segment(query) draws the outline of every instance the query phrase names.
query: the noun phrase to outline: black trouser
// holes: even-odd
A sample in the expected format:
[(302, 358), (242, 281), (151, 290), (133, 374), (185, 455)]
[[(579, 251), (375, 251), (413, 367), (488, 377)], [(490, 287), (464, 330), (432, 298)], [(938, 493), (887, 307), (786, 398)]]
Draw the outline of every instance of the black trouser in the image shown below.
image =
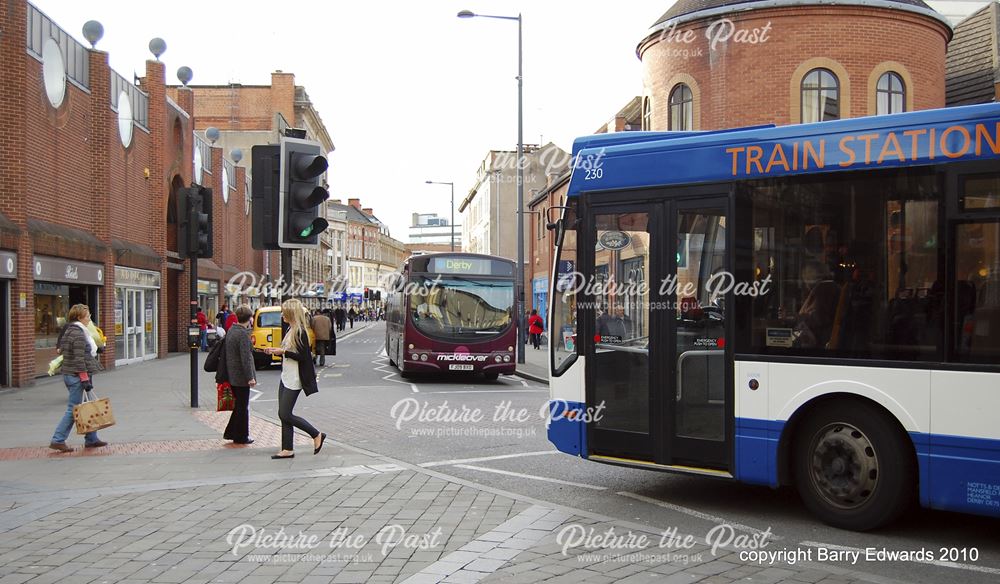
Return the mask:
[(282, 450), (290, 451), (293, 450), (293, 439), (294, 433), (293, 428), (299, 428), (315, 439), (320, 433), (309, 422), (293, 414), (293, 409), (296, 401), (302, 390), (292, 390), (285, 387), (279, 384), (278, 401), (279, 405), (278, 414), (282, 424), (281, 436), (282, 444)]
[(325, 365), (325, 358), (329, 341), (327, 340), (315, 339), (316, 358), (320, 366)]
[(250, 394), (249, 387), (244, 387), (232, 386), (232, 390), (234, 398), (234, 407), (224, 433), (224, 439), (239, 442), (246, 442), (249, 438), (249, 415), (248, 411)]
[(530, 333), (531, 343), (536, 350), (540, 348), (540, 339), (541, 333)]

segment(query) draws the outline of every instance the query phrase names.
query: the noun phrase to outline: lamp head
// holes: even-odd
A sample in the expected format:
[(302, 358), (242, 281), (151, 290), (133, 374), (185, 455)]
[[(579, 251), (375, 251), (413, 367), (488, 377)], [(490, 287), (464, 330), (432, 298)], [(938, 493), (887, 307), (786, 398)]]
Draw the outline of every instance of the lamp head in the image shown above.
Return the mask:
[(476, 14), (471, 11), (467, 10), (463, 10), (457, 13), (457, 18), (471, 18), (476, 16)]

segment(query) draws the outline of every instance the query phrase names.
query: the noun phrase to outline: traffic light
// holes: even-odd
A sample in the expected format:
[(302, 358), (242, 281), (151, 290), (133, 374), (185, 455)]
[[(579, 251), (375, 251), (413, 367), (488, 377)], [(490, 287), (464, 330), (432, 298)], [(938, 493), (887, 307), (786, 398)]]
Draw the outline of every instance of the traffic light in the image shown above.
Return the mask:
[(280, 186), (281, 147), (277, 145), (257, 145), (252, 147), (252, 248), (259, 250), (279, 250), (278, 241), (279, 192)]
[(189, 254), (199, 258), (211, 258), (213, 254), (212, 190), (201, 186), (190, 187), (187, 198), (189, 209), (188, 232), (188, 244), (187, 249)]
[(325, 216), (324, 202), (329, 198), (329, 193), (321, 184), (322, 176), (328, 167), (328, 163), (318, 142), (282, 136), (280, 146), (280, 181), (281, 185), (278, 224), (278, 245), (282, 248), (310, 248), (319, 246), (319, 235), (329, 226)]
[(365, 301), (368, 301), (370, 298), (370, 292), (368, 288), (364, 288), (364, 292), (363, 296)]
[(179, 189), (177, 194), (178, 238), (178, 252), (181, 257), (191, 256), (201, 258), (211, 258), (213, 253), (212, 193), (211, 189), (195, 185), (191, 187)]

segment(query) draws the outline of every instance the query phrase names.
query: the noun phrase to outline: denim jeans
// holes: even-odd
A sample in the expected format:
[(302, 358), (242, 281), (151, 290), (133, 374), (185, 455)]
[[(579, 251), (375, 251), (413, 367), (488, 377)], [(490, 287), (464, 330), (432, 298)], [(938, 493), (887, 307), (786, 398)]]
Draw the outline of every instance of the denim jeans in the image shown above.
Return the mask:
[(207, 330), (200, 330), (200, 343), (202, 351), (208, 351)]
[[(73, 413), (74, 406), (82, 403), (83, 397), (83, 392), (81, 380), (77, 375), (63, 375), (63, 379), (69, 393), (68, 403), (66, 411), (63, 417), (58, 424), (50, 442), (64, 444), (74, 426)], [(85, 443), (90, 444), (97, 443), (99, 439), (96, 432), (85, 433)]]

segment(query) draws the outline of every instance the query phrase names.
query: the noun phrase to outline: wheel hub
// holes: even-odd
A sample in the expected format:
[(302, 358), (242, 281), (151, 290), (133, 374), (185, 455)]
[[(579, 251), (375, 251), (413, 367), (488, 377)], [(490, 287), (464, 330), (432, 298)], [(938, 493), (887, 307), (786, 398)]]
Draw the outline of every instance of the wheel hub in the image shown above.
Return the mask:
[(861, 506), (869, 499), (875, 488), (878, 476), (878, 458), (870, 440), (857, 428), (847, 423), (834, 423), (828, 425), (817, 433), (812, 445), (812, 455), (810, 476), (817, 493), (830, 504), (842, 509), (853, 509)]

